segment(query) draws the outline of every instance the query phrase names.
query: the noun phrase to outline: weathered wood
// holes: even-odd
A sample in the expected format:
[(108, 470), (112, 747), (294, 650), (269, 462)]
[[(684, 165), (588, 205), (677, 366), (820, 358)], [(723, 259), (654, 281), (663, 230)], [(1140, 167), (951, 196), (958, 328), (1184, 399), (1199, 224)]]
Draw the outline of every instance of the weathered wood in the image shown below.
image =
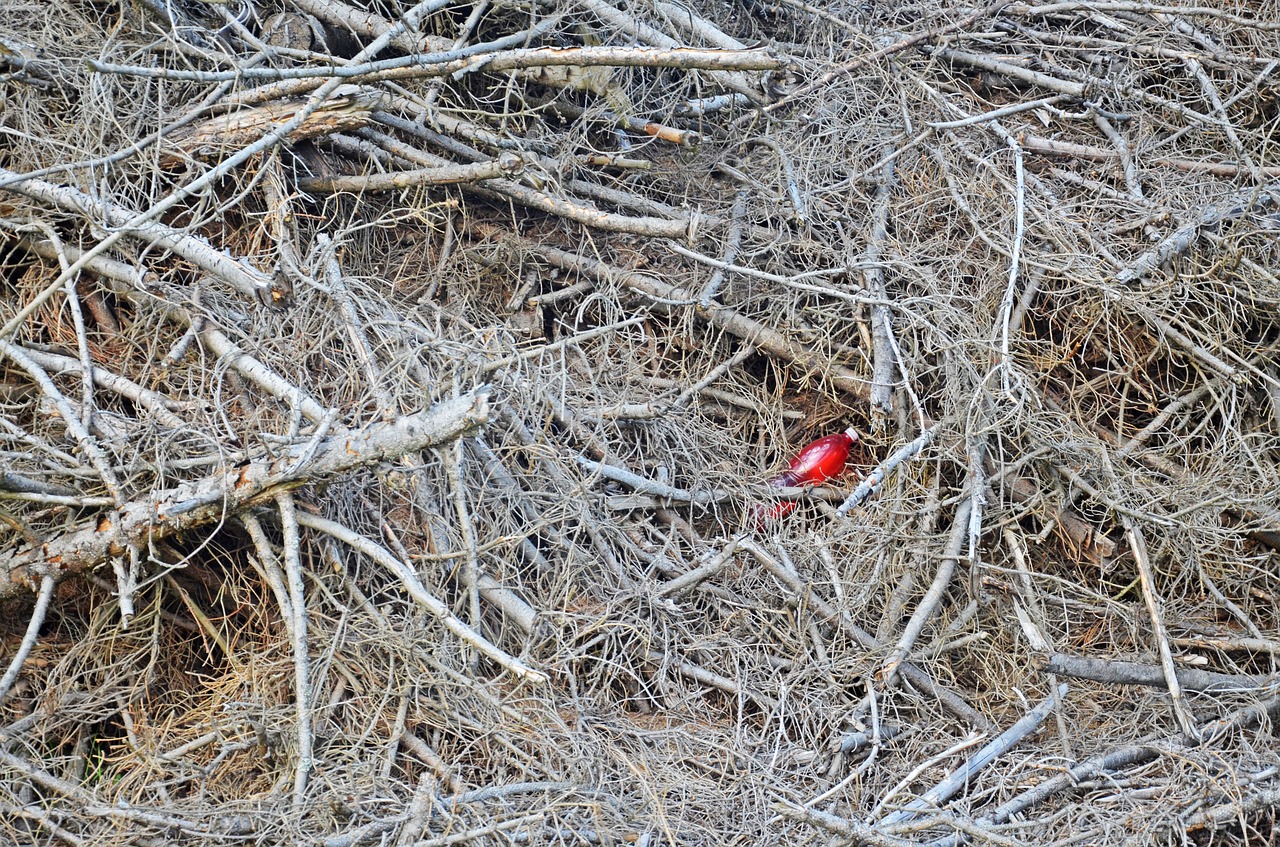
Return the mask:
[(129, 545), (141, 546), (219, 521), (281, 491), (451, 441), (484, 424), (489, 419), (488, 388), (483, 386), (463, 396), (443, 402), (426, 411), (402, 417), (390, 424), (374, 424), (361, 431), (336, 434), (316, 444), (305, 443), (289, 448), (273, 458), (256, 459), (238, 467), (168, 489), (154, 491), (132, 501), (114, 516), (100, 516), (95, 522), (50, 538), (38, 547), (20, 548), (4, 569), (0, 569), (0, 599), (32, 588), (46, 573), (59, 578), (97, 565), (123, 553)]

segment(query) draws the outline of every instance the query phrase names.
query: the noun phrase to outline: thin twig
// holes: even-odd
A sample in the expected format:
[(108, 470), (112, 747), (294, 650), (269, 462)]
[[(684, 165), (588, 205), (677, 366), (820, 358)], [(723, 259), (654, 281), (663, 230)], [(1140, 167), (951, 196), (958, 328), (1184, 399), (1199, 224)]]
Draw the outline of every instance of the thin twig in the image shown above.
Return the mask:
[(498, 73), (544, 67), (625, 67), (725, 71), (778, 70), (783, 61), (764, 50), (712, 50), (681, 47), (662, 48), (607, 46), (562, 48), (556, 47), (490, 51), (485, 44), (472, 48), (365, 63), (352, 62), (338, 67), (282, 68), (250, 68), (226, 71), (180, 70), (119, 64), (90, 60), (90, 68), (99, 73), (207, 83), (222, 82), (237, 78), (261, 80), (299, 80), (322, 78), (337, 82), (357, 81), (365, 83), (439, 77), (457, 78), (479, 72)]
[(902, 808), (887, 815), (878, 822), (878, 826), (885, 827), (903, 823), (920, 814), (940, 807), (956, 793), (970, 784), (977, 773), (988, 764), (1006, 753), (1037, 729), (1050, 712), (1057, 708), (1066, 694), (1068, 686), (1062, 683), (1047, 697), (1015, 723), (972, 756), (962, 765), (925, 793)]
[(52, 575), (47, 575), (42, 578), (40, 588), (25, 633), (14, 654), (4, 675), (0, 680), (0, 703), (4, 702), (22, 670), (24, 664), (39, 637), (57, 582)]
[[(738, 191), (735, 195), (735, 199), (731, 215), (731, 222), (722, 259), (725, 266), (732, 265), (736, 259), (743, 235), (742, 223), (746, 213), (750, 192), (746, 191)], [(717, 295), (726, 273), (724, 266), (716, 269), (703, 288), (698, 302), (702, 308), (709, 308), (713, 300)]]
[(515, 153), (504, 153), (497, 160), (472, 164), (444, 165), (408, 171), (352, 176), (304, 177), (297, 182), (299, 190), (311, 193), (350, 193), (394, 191), (413, 187), (446, 185), (475, 182), (500, 178), (511, 178), (519, 176), (524, 170), (524, 159)]
[(480, 598), (480, 570), (475, 529), (467, 503), (463, 462), (464, 454), (462, 441), (458, 440), (440, 451), (449, 478), (450, 492), (456, 518), (461, 529), (463, 550), (465, 555), (461, 581), (467, 595), (468, 620), (472, 628), (479, 631), (481, 621)]
[[(873, 416), (879, 429), (894, 412), (894, 388), (897, 381), (898, 364), (889, 309), (882, 304), (871, 305), (871, 331), (873, 346), (873, 374), (869, 400)], [(888, 234), (891, 200), (895, 181), (893, 158), (894, 149), (885, 150), (884, 163), (874, 199), (874, 222), (861, 261), (866, 265), (863, 272), (869, 294), (875, 299), (883, 302), (888, 300), (881, 257)]]
[(1118, 771), (1150, 761), (1166, 753), (1177, 754), (1179, 748), (1217, 738), (1228, 731), (1254, 726), (1265, 720), (1273, 720), (1280, 712), (1280, 694), (1261, 702), (1235, 711), (1224, 717), (1198, 727), (1198, 740), (1189, 736), (1176, 736), (1161, 743), (1140, 743), (1121, 746), (1096, 755), (1068, 769), (1065, 773), (1055, 776), (1021, 792), (992, 811), (991, 815), (978, 819), (979, 823), (1002, 823), (1053, 796), (1099, 774)]
[[(761, 350), (822, 374), (834, 385), (856, 397), (865, 398), (868, 390), (866, 382), (855, 373), (758, 321), (720, 304), (714, 303), (710, 308), (697, 310), (695, 314), (715, 326), (741, 338)], [(472, 228), (484, 237), (512, 243), (543, 257), (556, 266), (584, 273), (602, 281), (621, 284), (662, 304), (694, 305), (697, 301), (696, 295), (652, 275), (615, 268), (593, 259), (529, 240), (494, 227), (478, 224)]]
[(917, 455), (933, 441), (939, 424), (936, 424), (922, 432), (916, 439), (900, 448), (869, 473), (841, 505), (837, 509), (838, 514), (844, 516), (867, 500), (883, 483), (886, 477), (899, 465)]
[(1006, 135), (1006, 143), (1013, 153), (1015, 169), (1014, 233), (1010, 259), (1007, 285), (1000, 309), (1001, 333), (1001, 370), (1006, 396), (1012, 393), (1011, 321), (1017, 299), (1016, 290), (1020, 269), (1021, 257), (1025, 235), (1025, 180), (1022, 147), (1012, 136)]
[(926, 51), (932, 56), (1005, 76), (1027, 84), (1047, 89), (1072, 98), (1080, 98), (1084, 96), (1087, 87), (1082, 83), (1072, 82), (988, 56), (952, 48), (934, 48)]
[(717, 574), (731, 561), (732, 557), (738, 546), (738, 539), (731, 539), (721, 551), (711, 558), (704, 564), (677, 577), (659, 585), (654, 590), (655, 595), (661, 597), (669, 597), (677, 594)]
[[(1054, 653), (1045, 658), (1044, 670), (1049, 673), (1118, 685), (1137, 685), (1168, 689), (1165, 666), (1123, 661), (1083, 657)], [(1280, 683), (1280, 677), (1243, 674), (1228, 674), (1211, 672), (1187, 667), (1177, 667), (1174, 672), (1181, 690), (1219, 693), (1261, 691)], [(1180, 639), (1172, 639), (1172, 643), (1179, 643)]]
[(1125, 514), (1121, 518), (1139, 572), (1142, 594), (1152, 626), (1152, 633), (1161, 657), (1161, 665), (1175, 714), (1184, 733), (1195, 740), (1199, 739), (1194, 720), (1186, 704), (1174, 664), (1161, 608), (1162, 604), (1156, 589), (1144, 537), (1139, 527)]
[(200, 341), (212, 354), (224, 360), (227, 365), (255, 384), (269, 395), (293, 405), (309, 420), (318, 424), (326, 419), (328, 411), (301, 389), (276, 373), (266, 364), (246, 352), (219, 330), (211, 326), (199, 334)]
[[(787, 569), (770, 554), (749, 538), (739, 538), (738, 547), (749, 552), (796, 596), (802, 598), (827, 620), (836, 622), (839, 627), (867, 650), (877, 651), (884, 648), (872, 635), (853, 623), (848, 614), (837, 609), (820, 596), (795, 573)], [(983, 731), (994, 731), (992, 723), (952, 692), (939, 685), (922, 670), (909, 662), (903, 662), (898, 667), (898, 673), (914, 687), (937, 699), (939, 703), (970, 726)]]
[(289, 629), (294, 654), (296, 734), (298, 746), (293, 795), (294, 807), (300, 807), (304, 800), (311, 770), (313, 766), (313, 733), (312, 688), (307, 639), (308, 620), (301, 554), (301, 542), (298, 527), (298, 512), (291, 494), (286, 491), (275, 496), (282, 527), (282, 545), (288, 594), (291, 599), (292, 624)]
[(996, 120), (1026, 111), (1030, 111), (1048, 106), (1054, 106), (1072, 99), (1070, 95), (1058, 94), (1036, 100), (1012, 104), (980, 114), (945, 122), (929, 122), (927, 126), (939, 130), (956, 129)]
[(880, 674), (886, 685), (892, 685), (902, 664), (940, 603), (950, 584), (953, 573), (969, 534), (969, 516), (973, 506), (973, 498), (965, 498), (958, 507), (954, 518), (952, 531), (942, 555), (932, 583), (917, 606), (899, 639), (881, 668)]
[[(1045, 138), (1028, 134), (1020, 136), (1019, 140), (1025, 151), (1052, 156), (1063, 156), (1093, 161), (1119, 161), (1119, 154), (1115, 151), (1076, 143)], [(1167, 167), (1192, 173), (1200, 173), (1228, 177), (1251, 173), (1247, 167), (1230, 163), (1207, 161), (1174, 157), (1156, 157), (1144, 163), (1152, 166)], [(1265, 166), (1256, 168), (1256, 173), (1267, 179), (1280, 178), (1280, 166)]]
[[(141, 213), (114, 203), (107, 203), (68, 186), (61, 186), (36, 179), (17, 180), (16, 175), (0, 167), (0, 179), (11, 179), (5, 190), (21, 194), (44, 204), (106, 223), (112, 227), (111, 244), (126, 235), (167, 250), (191, 262), (216, 278), (229, 284), (242, 295), (267, 304), (279, 302), (271, 279), (242, 260), (236, 259), (217, 249), (202, 238), (150, 220), (160, 213), (153, 208)], [(83, 253), (80, 259), (63, 269), (56, 281), (60, 287), (99, 253), (95, 247)], [(8, 323), (0, 332), (0, 337), (6, 336), (10, 330)]]
[(530, 667), (490, 642), (452, 613), (447, 605), (432, 594), (424, 587), (409, 565), (403, 562), (377, 543), (334, 521), (301, 512), (298, 515), (298, 525), (326, 533), (369, 557), (396, 576), (414, 601), (436, 617), (444, 627), (480, 653), (523, 680), (536, 684), (546, 683), (547, 675)]
[[(210, 271), (248, 293), (261, 296), (262, 302), (272, 306), (281, 306), (287, 303), (286, 292), (279, 291), (259, 273), (252, 273), (221, 253), (202, 250), (199, 240), (155, 223), (155, 219), (185, 200), (197, 195), (255, 156), (280, 144), (312, 115), (342, 83), (341, 79), (329, 77), (298, 109), (293, 117), (277, 125), (258, 140), (224, 159), (217, 165), (143, 210), (110, 218), (115, 229), (60, 274), (46, 290), (58, 288), (71, 276), (126, 236), (146, 231), (148, 239), (201, 265), (193, 255), (217, 268)], [(7, 190), (43, 194), (49, 202), (67, 201), (73, 211), (102, 205), (95, 199), (74, 191), (0, 169), (0, 186)], [(396, 26), (363, 49), (352, 61), (359, 62), (379, 53), (404, 29), (414, 24), (427, 4), (420, 4), (407, 12)], [(7, 338), (33, 312), (36, 302), (32, 301), (0, 329), (0, 340)], [(120, 207), (112, 206), (101, 211), (115, 214)], [(82, 207), (81, 199), (90, 205)]]
[[(840, 77), (850, 74), (861, 68), (885, 58), (952, 33), (964, 30), (985, 19), (999, 14), (1011, 0), (996, 0), (996, 2), (977, 10), (958, 21), (908, 36), (890, 45), (859, 56), (828, 72), (818, 79), (791, 92), (776, 102), (760, 110), (767, 115), (789, 106), (796, 100), (818, 92)], [(750, 113), (735, 121), (735, 128), (752, 120), (755, 116)]]
[(780, 798), (773, 808), (781, 817), (807, 823), (829, 833), (833, 833), (856, 844), (864, 844), (873, 847), (913, 847), (917, 842), (882, 833), (872, 826), (855, 819), (839, 817), (825, 811), (797, 805), (785, 798)]
[[(172, 408), (179, 408), (182, 404), (170, 398), (142, 386), (101, 366), (93, 366), (92, 371), (93, 382), (100, 387), (112, 391), (151, 413), (159, 425), (173, 429), (182, 429), (188, 426), (187, 422), (173, 412)], [(81, 360), (52, 353), (35, 350), (23, 347), (23, 352), (32, 361), (54, 374), (63, 373), (85, 374)]]
[(591, 473), (597, 473), (604, 477), (624, 484), (638, 493), (652, 495), (666, 500), (704, 505), (725, 499), (727, 493), (716, 491), (710, 492), (690, 491), (647, 479), (625, 469), (578, 456), (574, 459)]

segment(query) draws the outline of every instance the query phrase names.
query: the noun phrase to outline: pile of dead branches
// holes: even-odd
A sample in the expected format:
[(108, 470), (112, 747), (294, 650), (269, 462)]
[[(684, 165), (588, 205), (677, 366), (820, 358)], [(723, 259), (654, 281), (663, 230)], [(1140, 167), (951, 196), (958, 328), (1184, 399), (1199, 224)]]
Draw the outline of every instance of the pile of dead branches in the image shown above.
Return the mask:
[[(1280, 366), (1279, 24), (1274, 6), (1075, 2), (992, 4), (624, 0), (55, 0), (0, 3), (0, 603), (0, 816), (5, 841), (46, 844), (607, 844), (1246, 843), (1273, 830), (1280, 778), (1274, 720), (1280, 713)], [(799, 489), (777, 473), (808, 441), (850, 428), (859, 435), (844, 475)]]

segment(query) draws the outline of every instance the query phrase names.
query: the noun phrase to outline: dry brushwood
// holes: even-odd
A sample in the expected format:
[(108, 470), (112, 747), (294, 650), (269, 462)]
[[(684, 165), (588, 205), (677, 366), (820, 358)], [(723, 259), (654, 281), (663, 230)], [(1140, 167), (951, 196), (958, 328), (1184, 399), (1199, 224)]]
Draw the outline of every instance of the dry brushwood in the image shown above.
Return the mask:
[[(623, 844), (1262, 843), (1275, 832), (1280, 661), (1280, 293), (1278, 120), (1280, 35), (1273, 8), (1095, 0), (971, 3), (275, 0), (9, 1), (0, 9), (0, 515), (0, 842), (76, 844)], [(845, 473), (813, 488), (769, 485), (801, 444), (852, 427), (862, 434)]]

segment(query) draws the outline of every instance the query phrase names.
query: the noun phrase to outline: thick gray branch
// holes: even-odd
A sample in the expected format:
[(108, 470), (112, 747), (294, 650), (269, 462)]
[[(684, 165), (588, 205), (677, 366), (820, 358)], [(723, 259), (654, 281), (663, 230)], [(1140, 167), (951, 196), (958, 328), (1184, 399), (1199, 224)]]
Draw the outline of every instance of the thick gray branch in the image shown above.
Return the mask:
[(389, 424), (374, 424), (359, 432), (346, 432), (324, 439), (319, 445), (299, 444), (273, 458), (256, 460), (234, 470), (152, 493), (142, 499), (131, 501), (120, 510), (117, 524), (104, 520), (51, 538), (39, 548), (20, 548), (6, 569), (0, 570), (0, 599), (30, 588), (47, 573), (57, 578), (89, 568), (122, 554), (129, 545), (145, 546), (153, 540), (174, 535), (222, 519), (263, 499), (318, 478), (337, 476), (350, 470), (449, 442), (484, 424), (488, 418), (488, 386), (483, 386), (466, 395), (440, 403), (431, 409), (401, 418)]
[(1190, 251), (1203, 232), (1225, 222), (1273, 205), (1277, 200), (1271, 193), (1277, 186), (1269, 186), (1263, 189), (1251, 188), (1229, 197), (1223, 204), (1202, 209), (1198, 218), (1181, 226), (1172, 234), (1138, 258), (1132, 265), (1116, 274), (1114, 281), (1120, 285), (1131, 285), (1141, 280), (1169, 261)]
[[(1056, 675), (1120, 685), (1137, 685), (1161, 688), (1167, 688), (1167, 677), (1159, 665), (1056, 654), (1052, 654), (1046, 659), (1042, 670)], [(1280, 680), (1275, 677), (1240, 674), (1226, 674), (1179, 666), (1176, 671), (1176, 678), (1183, 689), (1192, 691), (1221, 692), (1256, 691)]]
[(269, 276), (215, 248), (204, 239), (154, 221), (134, 222), (140, 213), (135, 210), (88, 195), (76, 189), (33, 178), (25, 179), (0, 167), (0, 178), (4, 183), (4, 189), (112, 228), (129, 227), (127, 235), (170, 251), (230, 285), (242, 294), (267, 304), (276, 304), (280, 299)]

